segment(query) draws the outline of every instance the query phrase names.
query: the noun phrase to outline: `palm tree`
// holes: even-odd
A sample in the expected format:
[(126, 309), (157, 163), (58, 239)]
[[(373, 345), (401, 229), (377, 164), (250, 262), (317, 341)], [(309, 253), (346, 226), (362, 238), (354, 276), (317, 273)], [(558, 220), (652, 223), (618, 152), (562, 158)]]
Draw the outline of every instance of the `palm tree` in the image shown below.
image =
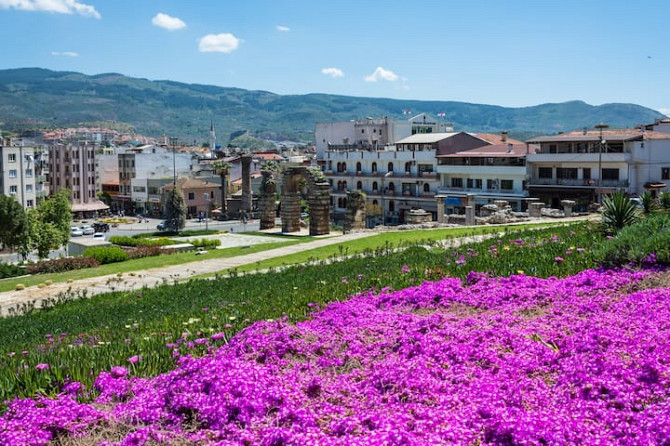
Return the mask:
[(212, 165), (216, 168), (216, 173), (220, 176), (221, 180), (221, 211), (224, 216), (227, 212), (227, 176), (231, 167), (229, 163), (225, 161), (217, 161)]

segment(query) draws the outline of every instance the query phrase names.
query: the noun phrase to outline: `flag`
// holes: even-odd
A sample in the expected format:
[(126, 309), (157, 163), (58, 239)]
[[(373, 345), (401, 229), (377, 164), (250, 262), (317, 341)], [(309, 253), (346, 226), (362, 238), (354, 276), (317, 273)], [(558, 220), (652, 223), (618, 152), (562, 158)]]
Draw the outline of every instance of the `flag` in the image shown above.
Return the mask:
[(438, 112), (437, 115), (439, 117), (445, 117), (446, 115), (446, 113), (444, 112)]

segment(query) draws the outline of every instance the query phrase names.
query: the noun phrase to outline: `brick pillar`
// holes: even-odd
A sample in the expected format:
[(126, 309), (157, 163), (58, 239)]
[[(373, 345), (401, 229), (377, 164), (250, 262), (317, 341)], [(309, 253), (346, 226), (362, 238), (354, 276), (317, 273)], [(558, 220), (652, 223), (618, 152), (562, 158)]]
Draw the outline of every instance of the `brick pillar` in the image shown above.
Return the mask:
[(252, 156), (249, 154), (245, 154), (241, 156), (242, 172), (242, 193), (240, 209), (243, 211), (250, 212), (252, 209), (252, 202), (251, 179), (251, 170)]

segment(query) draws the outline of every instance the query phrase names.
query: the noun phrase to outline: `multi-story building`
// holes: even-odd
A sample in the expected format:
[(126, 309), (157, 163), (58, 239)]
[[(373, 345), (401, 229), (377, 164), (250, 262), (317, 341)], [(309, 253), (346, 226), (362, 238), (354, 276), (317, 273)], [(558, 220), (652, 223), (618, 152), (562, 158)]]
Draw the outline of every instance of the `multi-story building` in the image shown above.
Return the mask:
[[(214, 208), (217, 198), (220, 197), (220, 184), (189, 178), (182, 178), (177, 180), (176, 184), (182, 193), (187, 212), (187, 219), (196, 218), (200, 216), (211, 218), (211, 212)], [(174, 184), (170, 182), (163, 187), (164, 194), (172, 191)]]
[(507, 131), (500, 134), (477, 134), (461, 133), (442, 136), (435, 135), (432, 141), (424, 141), (436, 145), (438, 164), (437, 171), (440, 176), (439, 194), (444, 198), (445, 210), (446, 214), (463, 213), (467, 204), (475, 204), (475, 211), (482, 205), (489, 204), (497, 200), (505, 200), (517, 211), (522, 211), (528, 194), (526, 180), (528, 175), (526, 160), (527, 152), (535, 152), (535, 147), (507, 137)]
[(113, 199), (112, 208), (128, 215), (139, 214), (160, 215), (162, 211), (161, 193), (159, 189), (168, 182), (174, 182), (175, 177), (179, 178), (191, 175), (192, 167), (197, 160), (191, 153), (177, 152), (160, 146), (146, 145), (147, 146), (118, 148), (112, 153), (98, 156), (98, 180), (101, 190), (108, 193)]
[(435, 152), (431, 150), (416, 149), (412, 146), (396, 147), (396, 143), (411, 135), (436, 134), (440, 129), (451, 128), (451, 124), (439, 122), (427, 114), (420, 114), (407, 120), (399, 121), (386, 118), (376, 119), (371, 118), (343, 122), (321, 123), (316, 124), (316, 141), (317, 163), (326, 175), (332, 187), (331, 200), (333, 219), (337, 221), (343, 218), (347, 203), (347, 191), (355, 189), (365, 192), (368, 215), (378, 216), (378, 222), (393, 224), (404, 222), (405, 213), (414, 208), (420, 208), (435, 214), (437, 210), (435, 199), (438, 183)]
[(61, 190), (66, 189), (70, 191), (71, 204), (73, 213), (88, 215), (110, 208), (100, 201), (97, 196), (95, 152), (98, 147), (96, 143), (84, 141), (69, 143), (58, 143), (49, 145), (49, 176), (51, 193), (56, 193)]
[(47, 181), (43, 171), (44, 150), (38, 147), (24, 145), (22, 141), (14, 141), (10, 138), (4, 138), (0, 143), (0, 191), (3, 195), (12, 196), (25, 208), (35, 207), (40, 200), (46, 196), (47, 188)]
[[(529, 188), (531, 196), (539, 198), (554, 207), (559, 207), (561, 200), (566, 199), (576, 200), (578, 208), (586, 208), (589, 204), (601, 201), (603, 196), (621, 189), (630, 195), (638, 195), (648, 190), (654, 192), (665, 189), (666, 182), (670, 180), (670, 134), (662, 131), (666, 123), (659, 120), (657, 123), (633, 129), (599, 129), (568, 132), (552, 136), (545, 136), (531, 139), (526, 143), (539, 145), (539, 151), (528, 155), (530, 170)], [(656, 125), (661, 131), (655, 131)]]

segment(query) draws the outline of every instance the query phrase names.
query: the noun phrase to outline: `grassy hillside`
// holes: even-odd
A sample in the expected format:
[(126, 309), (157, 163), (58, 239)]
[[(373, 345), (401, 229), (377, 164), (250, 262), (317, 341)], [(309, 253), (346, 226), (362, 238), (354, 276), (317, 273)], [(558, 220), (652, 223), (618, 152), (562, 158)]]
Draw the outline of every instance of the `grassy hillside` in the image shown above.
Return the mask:
[(608, 104), (593, 106), (580, 101), (515, 108), (447, 101), (424, 101), (353, 97), (323, 94), (279, 95), (269, 92), (133, 78), (114, 73), (90, 76), (73, 72), (58, 72), (36, 68), (0, 70), (0, 128), (4, 130), (20, 130), (88, 124), (130, 125), (139, 133), (149, 136), (174, 135), (189, 141), (205, 142), (207, 138), (211, 119), (216, 123), (218, 140), (225, 143), (232, 132), (248, 130), (268, 138), (312, 141), (315, 123), (355, 119), (371, 116), (403, 119), (402, 110), (409, 109), (414, 113), (426, 112), (433, 114), (442, 111), (457, 130), (488, 132), (507, 130), (520, 137), (577, 129), (604, 121), (614, 127), (627, 127), (650, 122), (661, 116), (659, 112), (633, 104)]

